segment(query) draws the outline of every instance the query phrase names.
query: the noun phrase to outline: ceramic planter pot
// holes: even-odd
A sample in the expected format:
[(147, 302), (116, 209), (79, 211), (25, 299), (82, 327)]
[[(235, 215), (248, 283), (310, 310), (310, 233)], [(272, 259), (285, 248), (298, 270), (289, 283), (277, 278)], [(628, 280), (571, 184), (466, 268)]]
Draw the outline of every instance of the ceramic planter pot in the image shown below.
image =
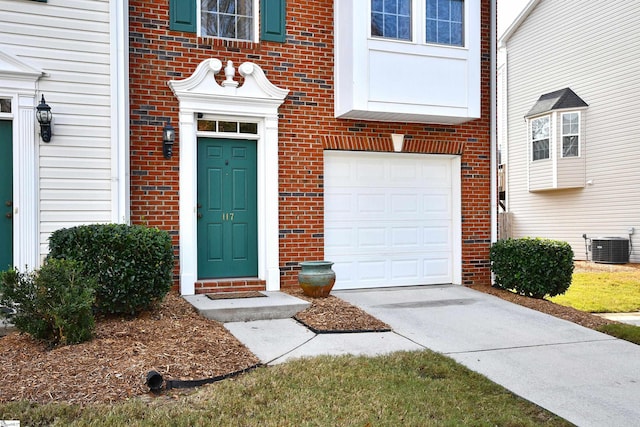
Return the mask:
[(327, 261), (305, 261), (300, 263), (301, 269), (298, 276), (298, 280), (299, 284), (302, 289), (304, 294), (311, 297), (327, 297), (332, 289), (334, 285), (336, 278), (335, 272), (332, 269), (333, 262)]

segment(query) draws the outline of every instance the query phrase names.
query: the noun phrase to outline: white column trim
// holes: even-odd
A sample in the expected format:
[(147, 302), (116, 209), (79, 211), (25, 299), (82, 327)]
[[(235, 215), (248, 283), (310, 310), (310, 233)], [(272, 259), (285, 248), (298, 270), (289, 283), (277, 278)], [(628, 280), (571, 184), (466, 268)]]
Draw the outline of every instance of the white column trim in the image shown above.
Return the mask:
[(39, 160), (39, 128), (35, 120), (35, 107), (38, 101), (37, 82), (46, 72), (20, 58), (4, 47), (0, 54), (0, 94), (12, 97), (12, 123), (13, 199), (13, 265), (19, 268), (34, 269), (40, 267), (39, 248)]

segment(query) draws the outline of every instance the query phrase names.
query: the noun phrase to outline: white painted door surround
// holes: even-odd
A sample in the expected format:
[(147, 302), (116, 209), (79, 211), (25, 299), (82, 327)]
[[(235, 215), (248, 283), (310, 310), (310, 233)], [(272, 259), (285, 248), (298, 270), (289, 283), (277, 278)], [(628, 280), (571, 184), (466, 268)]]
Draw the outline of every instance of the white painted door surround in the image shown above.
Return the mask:
[(266, 290), (280, 290), (279, 251), (278, 192), (278, 108), (283, 102), (289, 91), (275, 86), (269, 81), (260, 67), (248, 61), (237, 67), (244, 80), (241, 86), (234, 79), (236, 70), (230, 60), (224, 69), (226, 79), (219, 85), (214, 76), (223, 69), (223, 64), (218, 58), (210, 58), (200, 63), (192, 75), (186, 79), (169, 81), (169, 85), (179, 101), (179, 130), (180, 158), (179, 193), (180, 290), (183, 295), (195, 294), (195, 283), (197, 279), (197, 205), (197, 136), (224, 137), (228, 139), (229, 135), (212, 132), (197, 132), (197, 115), (202, 114), (212, 119), (258, 122), (257, 146), (258, 198), (258, 278), (266, 281)]

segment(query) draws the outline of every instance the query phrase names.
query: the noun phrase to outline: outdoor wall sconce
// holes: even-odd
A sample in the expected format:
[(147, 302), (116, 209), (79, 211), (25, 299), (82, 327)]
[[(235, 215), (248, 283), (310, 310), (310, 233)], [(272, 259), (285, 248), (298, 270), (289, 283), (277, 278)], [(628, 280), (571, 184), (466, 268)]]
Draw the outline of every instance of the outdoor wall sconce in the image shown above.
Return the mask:
[(46, 143), (50, 142), (52, 134), (51, 124), (52, 122), (52, 115), (50, 106), (46, 104), (45, 99), (43, 94), (40, 103), (36, 108), (36, 117), (40, 125), (40, 135), (43, 141)]
[(173, 146), (175, 139), (175, 129), (171, 125), (169, 121), (163, 128), (163, 152), (165, 159), (171, 159), (173, 150)]

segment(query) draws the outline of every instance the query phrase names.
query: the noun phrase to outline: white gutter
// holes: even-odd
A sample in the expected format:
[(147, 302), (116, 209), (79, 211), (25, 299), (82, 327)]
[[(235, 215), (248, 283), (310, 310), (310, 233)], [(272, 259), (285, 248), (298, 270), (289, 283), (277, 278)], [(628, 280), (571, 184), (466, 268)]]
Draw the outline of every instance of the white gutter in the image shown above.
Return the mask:
[(491, 180), (491, 243), (497, 242), (497, 213), (498, 209), (497, 196), (497, 149), (496, 126), (497, 119), (496, 98), (496, 56), (497, 52), (496, 37), (496, 0), (491, 0), (490, 10), (491, 16), (491, 23), (490, 27), (491, 39), (491, 50), (490, 61), (491, 65), (490, 78), (491, 91), (490, 100), (490, 133), (491, 155), (491, 170), (490, 174)]

